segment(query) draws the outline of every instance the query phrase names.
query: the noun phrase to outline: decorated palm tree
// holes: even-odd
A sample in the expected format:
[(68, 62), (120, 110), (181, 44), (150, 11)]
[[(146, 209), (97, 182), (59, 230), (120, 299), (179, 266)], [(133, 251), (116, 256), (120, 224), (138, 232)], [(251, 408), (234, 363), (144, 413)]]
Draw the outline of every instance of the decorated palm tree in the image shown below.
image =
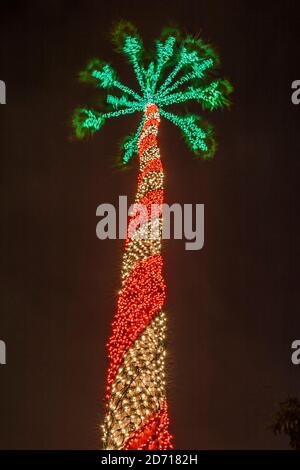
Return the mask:
[(164, 199), (164, 175), (157, 138), (161, 117), (166, 118), (180, 129), (187, 144), (194, 153), (205, 158), (211, 158), (215, 151), (215, 142), (212, 129), (201, 116), (193, 113), (181, 115), (167, 109), (171, 105), (176, 105), (194, 101), (205, 110), (212, 110), (229, 105), (228, 96), (231, 91), (231, 86), (228, 81), (217, 76), (219, 60), (213, 48), (198, 37), (187, 36), (183, 38), (175, 28), (164, 29), (153, 53), (145, 55), (142, 41), (136, 30), (130, 23), (122, 22), (116, 26), (112, 38), (117, 50), (126, 56), (135, 73), (139, 88), (137, 92), (121, 82), (112, 66), (97, 59), (92, 60), (80, 75), (82, 81), (91, 82), (105, 93), (100, 110), (81, 108), (76, 110), (73, 121), (77, 137), (82, 138), (101, 129), (107, 120), (136, 112), (141, 113), (141, 120), (136, 132), (123, 141), (123, 164), (127, 163), (133, 155), (138, 154), (139, 171), (135, 204), (146, 208), (146, 215), (137, 218), (137, 211), (130, 216), (121, 272), (121, 288), (118, 293), (117, 306), (112, 326), (112, 333), (108, 343), (109, 362), (105, 397), (106, 413), (103, 428), (104, 449), (172, 449), (172, 436), (169, 431), (169, 421), (166, 397), (165, 364), (165, 347), (166, 315), (163, 309), (166, 297), (166, 288), (163, 271), (163, 259), (161, 253), (162, 229), (162, 206)]

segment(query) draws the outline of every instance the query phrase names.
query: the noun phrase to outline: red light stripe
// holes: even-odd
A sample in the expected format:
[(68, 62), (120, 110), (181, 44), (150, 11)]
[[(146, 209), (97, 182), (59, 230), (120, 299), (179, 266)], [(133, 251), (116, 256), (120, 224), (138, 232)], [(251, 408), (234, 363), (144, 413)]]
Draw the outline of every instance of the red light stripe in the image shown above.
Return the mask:
[(159, 125), (159, 121), (157, 119), (154, 118), (146, 120), (143, 126), (142, 131), (143, 133), (143, 129), (144, 130), (148, 127), (152, 125), (156, 126), (157, 128)]
[(160, 158), (156, 158), (154, 159), (149, 161), (142, 172), (139, 174), (138, 179), (138, 186), (147, 173), (152, 172), (163, 172), (163, 167)]
[[(163, 190), (154, 190), (149, 192), (139, 200), (138, 204), (147, 210), (139, 211), (137, 206), (135, 215), (129, 218), (128, 225), (128, 229), (131, 225), (131, 229), (133, 226), (135, 230), (131, 230), (131, 233), (128, 233), (128, 240), (132, 238), (133, 234), (138, 230), (141, 225), (158, 217), (162, 215), (163, 194)], [(138, 223), (134, 222), (138, 220)], [(128, 242), (127, 240), (125, 247)]]
[(153, 104), (148, 105), (145, 112), (146, 116), (150, 115), (149, 114), (158, 112), (158, 108), (156, 104), (153, 103)]
[(162, 272), (163, 264), (162, 256), (159, 254), (150, 257), (138, 263), (133, 270), (125, 282), (122, 289), (119, 293), (117, 311), (112, 325), (113, 329), (113, 333), (108, 343), (110, 365), (108, 375), (108, 383), (111, 384), (117, 371), (129, 348), (148, 324), (152, 318), (162, 307), (164, 303), (166, 295), (166, 288)]
[(129, 438), (123, 447), (123, 450), (170, 450), (174, 448), (171, 443), (172, 435), (168, 431), (169, 420), (168, 416), (167, 403), (164, 399), (161, 403), (161, 409), (149, 418), (144, 423), (140, 429), (133, 434), (131, 438)]
[(140, 141), (139, 142), (138, 146), (139, 154), (141, 155), (149, 148), (157, 145), (157, 138), (155, 134), (148, 134)]

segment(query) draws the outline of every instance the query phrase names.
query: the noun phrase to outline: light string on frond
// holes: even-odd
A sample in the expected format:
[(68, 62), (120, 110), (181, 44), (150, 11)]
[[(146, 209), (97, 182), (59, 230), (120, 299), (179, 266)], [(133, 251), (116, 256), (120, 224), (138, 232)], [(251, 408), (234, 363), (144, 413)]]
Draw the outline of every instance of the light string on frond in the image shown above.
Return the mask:
[[(193, 101), (200, 104), (202, 108), (210, 111), (230, 105), (228, 96), (233, 89), (227, 80), (216, 78), (212, 73), (219, 64), (219, 58), (212, 48), (199, 39), (195, 39), (189, 36), (180, 42), (176, 36), (171, 34), (156, 42), (156, 57), (146, 65), (143, 60), (143, 54), (144, 50), (142, 41), (133, 27), (129, 27), (129, 31), (127, 35), (128, 23), (124, 23), (122, 32), (120, 51), (124, 53), (133, 67), (140, 90), (136, 91), (121, 82), (112, 66), (97, 59), (92, 60), (88, 65), (86, 71), (82, 72), (80, 76), (82, 81), (94, 81), (97, 88), (105, 90), (114, 90), (122, 95), (109, 92), (106, 97), (106, 105), (112, 108), (104, 113), (84, 108), (79, 109), (73, 121), (78, 137), (82, 138), (89, 132), (93, 133), (101, 129), (108, 119), (138, 112), (143, 112), (149, 101), (157, 104), (163, 116), (180, 128), (188, 145), (193, 152), (206, 158), (212, 156), (216, 146), (210, 131), (210, 137), (204, 144), (200, 129), (197, 130), (194, 114), (188, 114), (179, 118), (174, 118), (173, 113), (163, 114), (164, 108), (173, 105), (177, 105)], [(137, 151), (137, 138), (143, 121), (134, 134), (124, 139), (122, 147), (123, 151), (123, 162), (127, 163)], [(207, 124), (203, 127), (209, 128)]]

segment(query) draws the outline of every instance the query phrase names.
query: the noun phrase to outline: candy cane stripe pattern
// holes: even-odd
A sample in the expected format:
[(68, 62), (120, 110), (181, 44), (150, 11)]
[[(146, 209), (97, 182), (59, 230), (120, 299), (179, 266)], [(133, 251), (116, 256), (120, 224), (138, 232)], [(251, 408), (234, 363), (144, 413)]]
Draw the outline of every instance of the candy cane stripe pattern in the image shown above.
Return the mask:
[(166, 397), (165, 362), (165, 353), (166, 313), (162, 310), (166, 296), (166, 289), (163, 273), (163, 259), (161, 253), (163, 189), (163, 170), (157, 140), (160, 119), (158, 107), (152, 102), (145, 107), (144, 121), (138, 141), (139, 173), (135, 205), (141, 204), (145, 209), (144, 217), (139, 217), (139, 223), (134, 224), (137, 214), (130, 217), (128, 226), (134, 227), (128, 235), (125, 245), (121, 272), (122, 284), (118, 296), (117, 309), (113, 323), (112, 334), (108, 342), (109, 364), (106, 393), (106, 414), (103, 427), (103, 438), (104, 450), (163, 450), (172, 449), (172, 436), (169, 431), (169, 421)]

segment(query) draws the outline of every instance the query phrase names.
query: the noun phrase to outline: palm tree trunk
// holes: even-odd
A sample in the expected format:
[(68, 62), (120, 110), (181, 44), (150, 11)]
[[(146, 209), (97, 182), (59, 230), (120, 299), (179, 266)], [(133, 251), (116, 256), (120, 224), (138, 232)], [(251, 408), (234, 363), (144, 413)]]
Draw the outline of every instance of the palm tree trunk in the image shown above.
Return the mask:
[[(156, 104), (148, 104), (144, 110), (145, 117), (138, 143), (139, 168), (138, 185), (135, 201), (137, 211), (129, 218), (128, 231), (122, 265), (122, 287), (118, 294), (117, 310), (113, 323), (113, 331), (108, 343), (109, 357), (106, 402), (107, 411), (103, 427), (104, 433), (104, 449), (159, 449), (164, 450), (172, 448), (172, 437), (168, 430), (169, 422), (165, 389), (165, 339), (166, 317), (162, 309), (166, 295), (166, 288), (163, 275), (163, 261), (161, 253), (162, 227), (163, 171), (157, 140), (160, 117)], [(156, 204), (156, 210), (151, 211)]]

